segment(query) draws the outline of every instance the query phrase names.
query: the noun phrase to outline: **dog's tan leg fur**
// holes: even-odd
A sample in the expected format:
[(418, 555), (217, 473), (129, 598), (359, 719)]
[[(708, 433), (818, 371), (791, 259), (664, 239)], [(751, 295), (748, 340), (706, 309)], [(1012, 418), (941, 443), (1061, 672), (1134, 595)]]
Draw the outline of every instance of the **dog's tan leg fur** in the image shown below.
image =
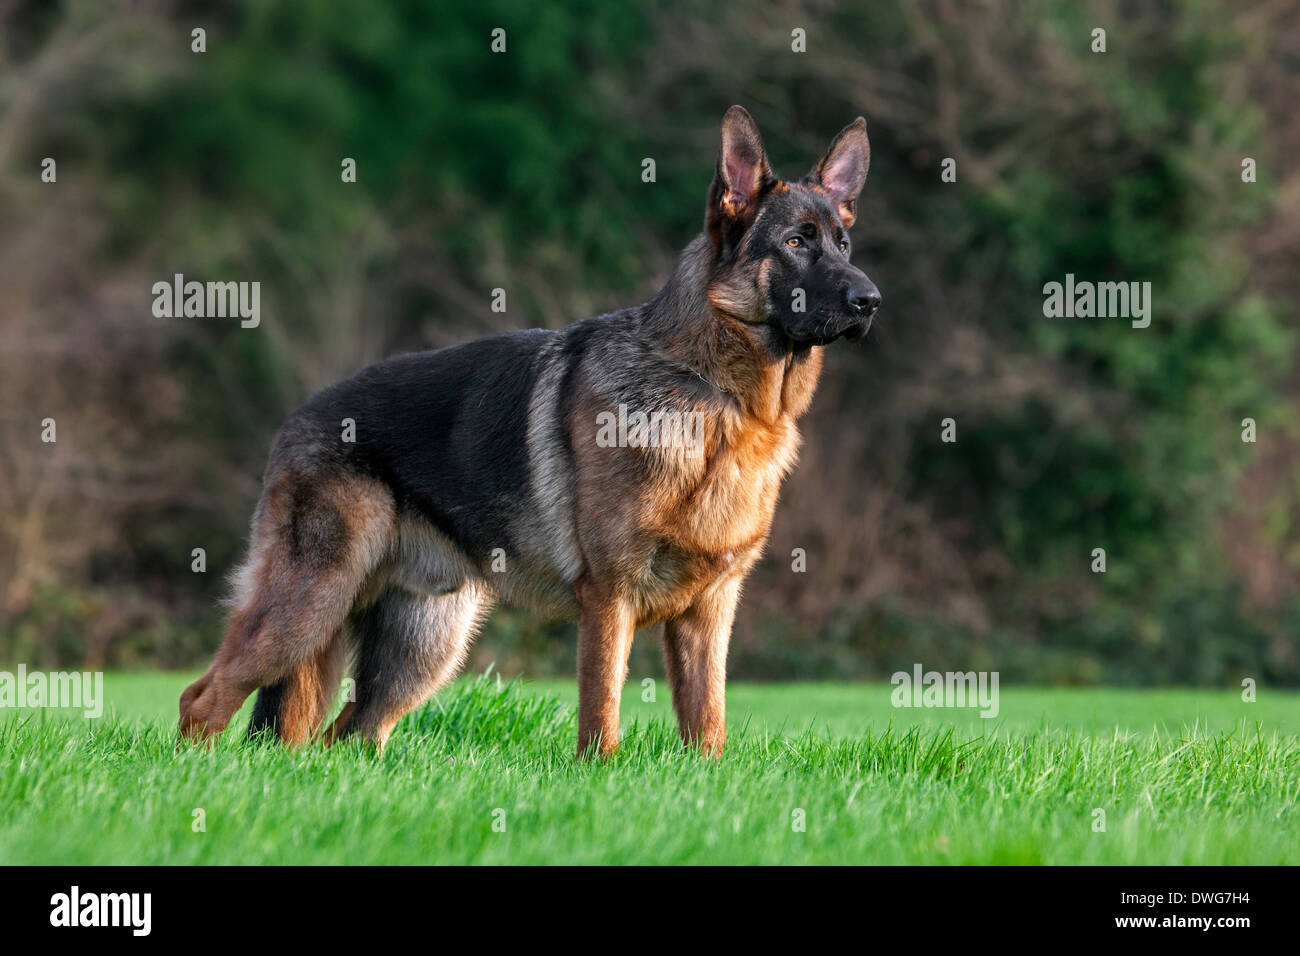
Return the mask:
[(347, 661), (348, 651), (345, 632), (340, 628), (328, 646), (318, 654), (294, 668), (285, 679), (286, 683), (281, 699), (278, 729), (281, 740), (290, 746), (302, 744), (318, 732), (338, 693), (341, 678)]
[(704, 754), (716, 757), (721, 754), (726, 740), (725, 713), (725, 673), (729, 639), (742, 579), (739, 575), (706, 590), (689, 609), (665, 623), (664, 637), (667, 672), (681, 737), (688, 746), (698, 746)]
[(576, 588), (581, 606), (578, 646), (579, 704), (578, 757), (609, 755), (618, 747), (619, 711), (634, 628), (633, 610), (629, 602), (608, 588), (589, 579), (583, 579)]

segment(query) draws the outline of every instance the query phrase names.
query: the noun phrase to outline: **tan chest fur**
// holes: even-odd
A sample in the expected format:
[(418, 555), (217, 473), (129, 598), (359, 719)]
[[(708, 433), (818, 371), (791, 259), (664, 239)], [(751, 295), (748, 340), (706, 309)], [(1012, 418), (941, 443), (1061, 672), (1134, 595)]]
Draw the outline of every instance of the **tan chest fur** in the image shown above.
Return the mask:
[(796, 462), (800, 438), (794, 415), (780, 411), (767, 423), (740, 409), (731, 408), (711, 421), (702, 455), (693, 458), (682, 450), (662, 450), (657, 470), (661, 478), (646, 489), (637, 522), (643, 553), (635, 587), (641, 596), (644, 618), (651, 619), (679, 612), (712, 583), (746, 571), (760, 555), (770, 529), (782, 482)]
[[(639, 626), (670, 617), (688, 608), (707, 587), (747, 571), (760, 554), (770, 529), (782, 482), (796, 462), (800, 440), (796, 420), (808, 407), (820, 368), (819, 353), (806, 362), (766, 364), (749, 375), (727, 379), (721, 395), (700, 411), (705, 421), (702, 441), (695, 448), (680, 444), (636, 449), (598, 447), (588, 433), (573, 429), (578, 481), (578, 531), (587, 575), (610, 582), (634, 600)], [(594, 403), (577, 408), (574, 422), (593, 421), (604, 406)]]
[(718, 556), (728, 552), (737, 553), (767, 536), (782, 481), (795, 462), (800, 438), (794, 421), (784, 417), (771, 425), (756, 427), (737, 427), (729, 421), (721, 426), (708, 444), (713, 451), (684, 477), (675, 500), (656, 502), (647, 517), (650, 528), (679, 549), (704, 556)]

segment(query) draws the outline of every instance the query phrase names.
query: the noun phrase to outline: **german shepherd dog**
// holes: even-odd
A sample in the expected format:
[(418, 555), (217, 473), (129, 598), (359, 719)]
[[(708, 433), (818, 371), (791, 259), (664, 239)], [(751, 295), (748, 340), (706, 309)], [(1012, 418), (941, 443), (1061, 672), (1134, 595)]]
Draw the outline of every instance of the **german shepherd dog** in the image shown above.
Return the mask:
[[(827, 343), (863, 337), (882, 299), (873, 282), (850, 262), (849, 230), (870, 160), (866, 124), (860, 117), (841, 131), (812, 171), (799, 182), (779, 180), (769, 166), (756, 123), (737, 105), (722, 118), (720, 152), (708, 198), (703, 232), (684, 249), (665, 287), (649, 302), (553, 330), (527, 330), (382, 361), (317, 394), (289, 418), (274, 442), (252, 524), (249, 556), (235, 575), (228, 627), (211, 668), (180, 696), (180, 732), (198, 740), (220, 732), (251, 693), (260, 688), (249, 733), (272, 733), (288, 743), (356, 736), (382, 748), (399, 719), (450, 680), (462, 665), (475, 630), (495, 601), (516, 603), (578, 618), (578, 756), (609, 753), (617, 747), (620, 698), (634, 629), (663, 621), (667, 671), (681, 736), (687, 745), (717, 756), (724, 746), (725, 658), (742, 582), (764, 547), (782, 480), (795, 463), (800, 439), (795, 422), (809, 407)], [(346, 664), (354, 656), (355, 700), (321, 733)], [(693, 422), (696, 441), (654, 441), (645, 419)], [(616, 414), (639, 425), (615, 442), (602, 429)]]

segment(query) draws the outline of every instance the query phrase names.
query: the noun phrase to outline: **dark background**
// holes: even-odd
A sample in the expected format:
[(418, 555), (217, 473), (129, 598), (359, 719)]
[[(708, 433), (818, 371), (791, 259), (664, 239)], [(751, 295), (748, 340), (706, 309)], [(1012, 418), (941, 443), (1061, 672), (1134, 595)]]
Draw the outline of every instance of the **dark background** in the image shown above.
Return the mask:
[[(866, 342), (831, 349), (799, 468), (785, 488), (768, 554), (749, 581), (734, 635), (731, 674), (754, 678), (875, 678), (912, 665), (1001, 670), (1004, 679), (1048, 683), (1236, 684), (1243, 677), (1300, 684), (1300, 387), (1293, 364), (1300, 280), (1300, 9), (1293, 3), (758, 2), (706, 3), (6, 3), (0, 0), (0, 659), (42, 667), (197, 666), (217, 644), (223, 575), (239, 559), (271, 436), (286, 414), (315, 390), (385, 355), (527, 326), (553, 326), (649, 298), (665, 280), (675, 253), (700, 229), (724, 109), (740, 102), (756, 117), (778, 173), (801, 176), (846, 122), (865, 114), (874, 154), (855, 232), (855, 260), (883, 289), (886, 306)], [(572, 669), (574, 628), (498, 611), (475, 649), (474, 665), (540, 674)], [(261, 281), (262, 327), (244, 331), (234, 319), (154, 319), (151, 286), (179, 271), (189, 279)], [(1134, 330), (1125, 319), (1044, 319), (1042, 286), (1070, 272), (1082, 280), (1152, 282), (1152, 326)], [(655, 667), (656, 641), (637, 644), (642, 671)], [(340, 182), (341, 158), (357, 159), (358, 183)], [(207, 549), (207, 574), (190, 572), (192, 548)], [(43, 418), (57, 419), (58, 443), (39, 441)], [(45, 156), (57, 159), (58, 183), (39, 181)], [(489, 310), (494, 287), (507, 289), (509, 312)], [(941, 419), (956, 419), (958, 442), (940, 442)], [(207, 30), (207, 53), (190, 52), (192, 28)], [(807, 573), (791, 573), (791, 549), (807, 550)], [(943, 158), (957, 159), (957, 183), (940, 182)], [(489, 51), (493, 28), (507, 30), (507, 53)], [(1258, 182), (1242, 183), (1242, 158), (1257, 160)], [(1258, 443), (1240, 440), (1244, 417), (1257, 421)], [(1107, 573), (1089, 570), (1096, 547), (1107, 549)], [(807, 53), (791, 52), (792, 29), (806, 30)], [(1107, 30), (1105, 54), (1090, 52), (1095, 27)], [(657, 182), (641, 182), (645, 157), (656, 159)]]

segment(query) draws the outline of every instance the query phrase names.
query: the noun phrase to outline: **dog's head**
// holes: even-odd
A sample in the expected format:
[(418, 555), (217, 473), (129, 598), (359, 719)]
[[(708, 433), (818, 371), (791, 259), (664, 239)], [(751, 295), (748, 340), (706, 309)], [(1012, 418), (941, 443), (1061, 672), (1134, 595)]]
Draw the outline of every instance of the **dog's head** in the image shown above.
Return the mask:
[(706, 234), (716, 250), (716, 263), (708, 288), (713, 308), (748, 323), (767, 326), (778, 339), (801, 347), (826, 344), (842, 336), (854, 341), (866, 333), (882, 299), (873, 282), (850, 262), (851, 246), (848, 230), (856, 221), (856, 202), (868, 170), (870, 150), (864, 118), (859, 117), (841, 131), (812, 171), (799, 182), (782, 181), (770, 169), (757, 125), (745, 109), (735, 105), (723, 116), (721, 149), (706, 212)]

